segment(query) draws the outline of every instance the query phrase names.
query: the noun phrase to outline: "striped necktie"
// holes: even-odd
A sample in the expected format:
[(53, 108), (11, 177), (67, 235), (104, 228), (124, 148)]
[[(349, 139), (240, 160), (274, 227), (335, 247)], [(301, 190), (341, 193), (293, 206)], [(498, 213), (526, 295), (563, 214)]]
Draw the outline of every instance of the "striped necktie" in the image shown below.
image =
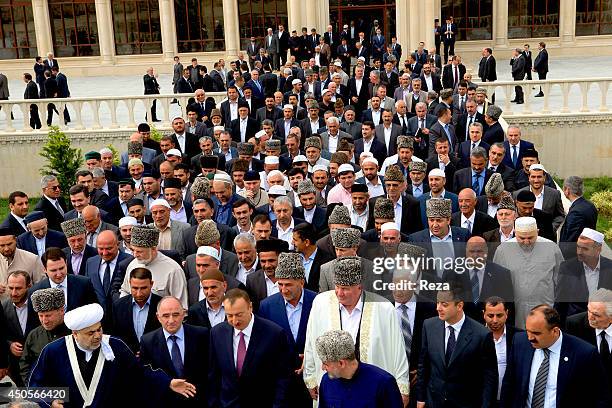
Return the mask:
[(544, 358), (538, 370), (535, 381), (533, 391), (531, 403), (531, 408), (543, 408), (545, 403), (545, 397), (549, 368), (549, 364), (550, 350), (546, 348), (542, 350), (544, 354)]
[(412, 340), (413, 337), (412, 332), (412, 328), (409, 320), (408, 311), (408, 307), (405, 303), (400, 306), (401, 316), (401, 328), (404, 341), (407, 358), (409, 360), (410, 356)]

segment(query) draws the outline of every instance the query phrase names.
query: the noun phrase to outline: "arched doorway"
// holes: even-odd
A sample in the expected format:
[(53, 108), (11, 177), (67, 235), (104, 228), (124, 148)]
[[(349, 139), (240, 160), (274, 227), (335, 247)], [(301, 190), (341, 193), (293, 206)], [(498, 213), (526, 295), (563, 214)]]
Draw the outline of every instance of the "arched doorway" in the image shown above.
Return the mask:
[(354, 27), (354, 37), (357, 38), (360, 31), (365, 32), (365, 38), (369, 41), (373, 32), (374, 24), (374, 20), (378, 21), (379, 26), (387, 41), (390, 42), (392, 37), (396, 35), (396, 9), (395, 0), (330, 0), (330, 23), (334, 28), (335, 31), (340, 32), (345, 24)]

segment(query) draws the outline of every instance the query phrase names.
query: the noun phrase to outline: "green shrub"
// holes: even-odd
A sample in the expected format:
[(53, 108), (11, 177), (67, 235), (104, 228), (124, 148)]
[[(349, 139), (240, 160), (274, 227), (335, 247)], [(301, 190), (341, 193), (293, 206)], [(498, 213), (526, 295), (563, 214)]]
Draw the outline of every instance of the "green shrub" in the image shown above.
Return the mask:
[(612, 191), (601, 191), (595, 193), (591, 196), (591, 200), (597, 209), (600, 217), (612, 217)]
[(62, 193), (67, 198), (69, 189), (74, 183), (74, 175), (79, 170), (83, 163), (83, 159), (81, 149), (77, 148), (72, 148), (70, 139), (57, 126), (52, 126), (48, 134), (48, 139), (39, 155), (46, 159), (46, 163), (40, 170), (41, 175), (53, 175), (57, 177)]
[(112, 152), (113, 156), (113, 164), (117, 166), (121, 165), (120, 164), (120, 158), (119, 151), (111, 144), (110, 144), (106, 146)]

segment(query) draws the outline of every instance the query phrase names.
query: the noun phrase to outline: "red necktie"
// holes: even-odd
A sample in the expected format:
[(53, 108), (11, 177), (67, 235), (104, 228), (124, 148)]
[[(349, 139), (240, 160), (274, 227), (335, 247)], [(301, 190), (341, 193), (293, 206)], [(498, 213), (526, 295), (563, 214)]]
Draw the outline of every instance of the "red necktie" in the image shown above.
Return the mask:
[(237, 350), (236, 369), (238, 377), (240, 377), (242, 372), (242, 370), (246, 355), (246, 344), (243, 331), (239, 333), (240, 339), (238, 345)]

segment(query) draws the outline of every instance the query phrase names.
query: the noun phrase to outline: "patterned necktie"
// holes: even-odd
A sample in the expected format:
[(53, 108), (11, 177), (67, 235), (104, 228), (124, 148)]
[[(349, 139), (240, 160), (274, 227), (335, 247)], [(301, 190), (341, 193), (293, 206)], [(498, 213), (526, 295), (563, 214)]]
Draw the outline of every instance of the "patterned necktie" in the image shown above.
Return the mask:
[(545, 397), (549, 368), (549, 363), (550, 349), (542, 349), (544, 354), (544, 358), (538, 370), (535, 381), (533, 391), (531, 403), (531, 408), (543, 408), (545, 403)]
[(64, 213), (64, 212), (59, 202), (59, 201), (58, 202), (56, 199), (55, 206), (58, 211), (63, 217)]
[(178, 336), (174, 335), (168, 336), (172, 342), (171, 353), (171, 359), (176, 372), (178, 378), (183, 378), (184, 364), (182, 358), (180, 349), (177, 343)]
[(448, 326), (448, 331), (449, 329), (450, 333), (447, 343), (445, 357), (446, 364), (448, 365), (456, 345), (455, 330), (452, 326)]
[(241, 376), (242, 370), (246, 355), (246, 344), (243, 331), (242, 333), (241, 331), (239, 335), (240, 337), (237, 349), (236, 370), (239, 377)]
[(475, 192), (477, 196), (480, 195), (480, 189), (479, 178), (482, 176), (478, 173), (475, 173), (474, 176), (474, 181), (472, 185), (472, 189)]
[[(474, 303), (478, 303), (480, 294), (479, 281), (479, 279), (478, 274), (476, 270), (472, 270), (472, 275), (470, 279), (472, 294)], [(469, 219), (467, 222), (470, 223)]]
[(407, 358), (409, 360), (410, 356), (412, 340), (413, 336), (412, 332), (412, 328), (409, 320), (408, 311), (408, 307), (405, 303), (400, 306), (401, 314), (401, 328), (403, 336)]

